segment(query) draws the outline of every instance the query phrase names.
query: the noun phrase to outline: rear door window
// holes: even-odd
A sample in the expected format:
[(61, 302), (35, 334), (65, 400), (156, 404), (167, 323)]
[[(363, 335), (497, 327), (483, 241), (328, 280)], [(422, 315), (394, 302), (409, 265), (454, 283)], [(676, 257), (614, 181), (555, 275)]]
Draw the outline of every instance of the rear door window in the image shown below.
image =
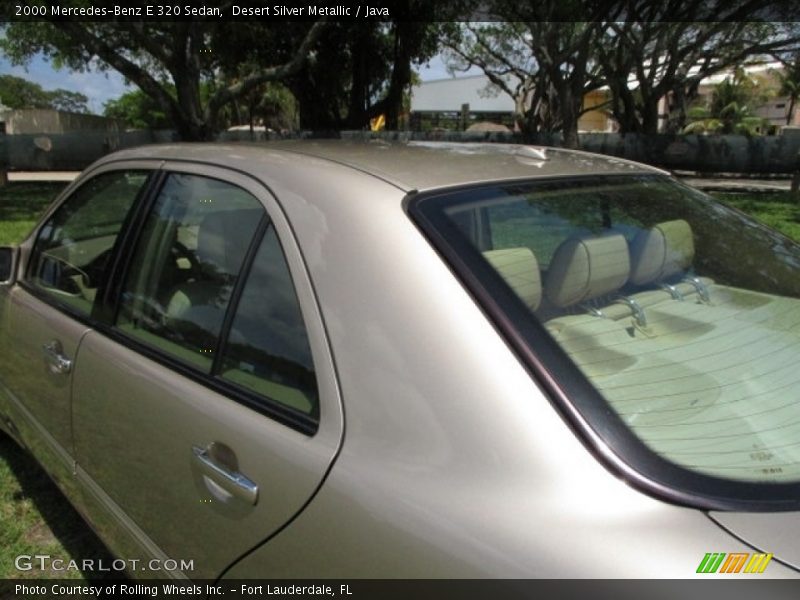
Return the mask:
[(318, 416), (317, 386), (307, 333), (288, 266), (274, 228), (269, 226), (257, 252), (234, 317), (223, 355), (220, 377), (272, 401), (283, 407), (314, 417)]
[(258, 200), (249, 193), (229, 183), (189, 174), (171, 174), (166, 180), (146, 221), (124, 283), (117, 326), (123, 332), (177, 359), (210, 373), (227, 309), (249, 247), (265, 211)]

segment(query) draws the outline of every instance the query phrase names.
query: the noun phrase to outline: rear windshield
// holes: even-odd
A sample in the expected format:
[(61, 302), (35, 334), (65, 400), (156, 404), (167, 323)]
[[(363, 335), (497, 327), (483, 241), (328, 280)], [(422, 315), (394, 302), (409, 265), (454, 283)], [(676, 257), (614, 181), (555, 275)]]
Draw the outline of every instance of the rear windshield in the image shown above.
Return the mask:
[(536, 357), (536, 367), (554, 381), (565, 414), (578, 414), (582, 426), (647, 479), (679, 489), (685, 502), (698, 497), (705, 506), (797, 508), (800, 470), (800, 249), (796, 243), (666, 176), (640, 175), (513, 183), (430, 195), (414, 200), (409, 210), (507, 333), (521, 345), (523, 355)]

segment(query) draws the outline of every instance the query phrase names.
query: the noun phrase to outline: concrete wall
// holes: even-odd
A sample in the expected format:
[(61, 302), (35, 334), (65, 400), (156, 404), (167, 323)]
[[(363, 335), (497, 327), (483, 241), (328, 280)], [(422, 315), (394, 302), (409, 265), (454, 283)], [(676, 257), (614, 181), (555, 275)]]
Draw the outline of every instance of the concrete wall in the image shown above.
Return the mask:
[(800, 167), (800, 135), (758, 136), (749, 137), (741, 135), (704, 136), (700, 135), (659, 135), (655, 136), (606, 134), (586, 134), (581, 136), (582, 148), (589, 151), (621, 157), (659, 166), (668, 169), (706, 172), (755, 173), (769, 174), (790, 173)]
[(0, 168), (15, 170), (82, 170), (99, 158), (115, 150), (141, 145), (174, 141), (174, 134), (170, 131), (151, 131), (111, 132), (94, 130), (56, 134), (0, 135)]
[(124, 128), (124, 124), (118, 120), (100, 116), (62, 111), (50, 109), (19, 109), (0, 111), (0, 121), (4, 122), (6, 134), (49, 134), (64, 133), (76, 131), (87, 131), (100, 130), (117, 132)]
[[(788, 174), (798, 169), (800, 162), (800, 128), (788, 129), (784, 135), (763, 137), (729, 136), (666, 135), (648, 136), (605, 133), (579, 134), (582, 149), (639, 161), (668, 169), (720, 173)], [(116, 133), (103, 131), (85, 131), (72, 133), (45, 135), (0, 135), (0, 166), (14, 170), (81, 170), (98, 158), (113, 150), (147, 144), (173, 141), (174, 135), (171, 131), (137, 131)], [(519, 134), (499, 132), (363, 132), (317, 133), (309, 132), (295, 133), (291, 137), (375, 138), (403, 140), (431, 140), (477, 142), (524, 143)], [(551, 146), (561, 146), (561, 134), (542, 134), (529, 143)], [(226, 132), (219, 137), (225, 141), (250, 141), (249, 132)], [(274, 133), (258, 133), (257, 141), (278, 138)]]

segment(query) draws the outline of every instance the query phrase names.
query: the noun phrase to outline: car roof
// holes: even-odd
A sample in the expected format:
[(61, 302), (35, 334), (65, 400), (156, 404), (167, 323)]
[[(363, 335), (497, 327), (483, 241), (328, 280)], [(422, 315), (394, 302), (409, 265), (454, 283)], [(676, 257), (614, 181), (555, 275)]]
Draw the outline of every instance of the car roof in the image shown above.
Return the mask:
[(408, 142), (381, 140), (295, 140), (255, 143), (183, 143), (143, 146), (118, 152), (102, 160), (142, 159), (187, 160), (216, 164), (254, 173), (261, 171), (270, 158), (286, 159), (288, 155), (303, 155), (332, 162), (382, 179), (405, 191), (420, 191), (480, 182), (597, 174), (666, 173), (650, 166), (619, 158), (558, 148), (496, 143)]

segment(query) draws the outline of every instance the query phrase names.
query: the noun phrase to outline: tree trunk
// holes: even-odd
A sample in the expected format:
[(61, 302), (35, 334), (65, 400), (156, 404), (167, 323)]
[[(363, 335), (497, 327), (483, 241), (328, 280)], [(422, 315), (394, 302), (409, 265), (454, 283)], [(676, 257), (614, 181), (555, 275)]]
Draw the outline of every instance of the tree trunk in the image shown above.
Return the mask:
[(654, 100), (650, 98), (646, 100), (643, 100), (641, 108), (641, 117), (642, 115), (641, 129), (642, 133), (649, 135), (656, 135), (658, 132), (658, 123), (659, 119), (658, 108), (658, 99)]
[(177, 107), (173, 114), (175, 114), (175, 126), (181, 141), (208, 141), (213, 139), (213, 124), (216, 114), (212, 114), (208, 120), (204, 119), (202, 103), (200, 97), (200, 73), (183, 64), (184, 70), (180, 71), (176, 68), (172, 74), (175, 84), (177, 99)]
[(367, 83), (369, 79), (366, 62), (366, 54), (369, 50), (367, 36), (369, 31), (362, 28), (351, 43), (352, 64), (351, 69), (351, 86), (347, 112), (345, 120), (346, 126), (351, 129), (364, 129), (370, 123), (366, 112), (368, 101)]
[[(557, 90), (558, 95), (559, 113), (560, 118), (563, 143), (563, 147), (570, 149), (579, 149), (578, 124), (582, 103), (583, 84), (568, 81), (561, 83)], [(577, 96), (573, 90), (573, 84), (579, 90)]]
[(580, 149), (577, 121), (573, 126), (564, 129), (563, 134), (563, 147), (571, 149)]
[(612, 91), (616, 98), (616, 106), (613, 112), (619, 126), (619, 133), (623, 134), (640, 132), (642, 128), (636, 114), (636, 104), (634, 96), (629, 89), (617, 87), (616, 91)]

